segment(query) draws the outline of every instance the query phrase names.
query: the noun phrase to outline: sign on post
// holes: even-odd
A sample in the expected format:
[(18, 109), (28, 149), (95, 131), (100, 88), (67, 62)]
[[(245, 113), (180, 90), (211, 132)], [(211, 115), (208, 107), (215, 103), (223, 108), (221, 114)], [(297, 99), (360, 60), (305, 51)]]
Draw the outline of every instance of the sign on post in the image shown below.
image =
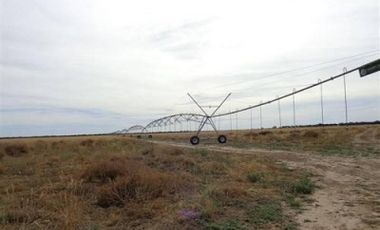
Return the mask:
[(371, 74), (375, 72), (380, 71), (380, 59), (374, 61), (364, 65), (359, 68), (359, 71), (360, 77), (363, 77), (367, 75)]

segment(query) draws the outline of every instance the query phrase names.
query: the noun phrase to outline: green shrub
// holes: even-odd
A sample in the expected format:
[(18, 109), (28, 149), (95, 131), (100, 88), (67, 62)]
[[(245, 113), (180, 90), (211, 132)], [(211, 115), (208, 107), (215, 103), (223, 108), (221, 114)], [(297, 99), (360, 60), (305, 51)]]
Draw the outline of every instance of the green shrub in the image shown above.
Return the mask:
[(310, 194), (314, 191), (315, 187), (315, 184), (307, 177), (303, 177), (292, 184), (291, 189), (293, 193), (302, 194)]
[(247, 177), (249, 181), (253, 183), (259, 182), (263, 180), (263, 175), (259, 173), (251, 172), (253, 173), (247, 174), (249, 175)]
[(277, 221), (282, 218), (282, 209), (280, 204), (276, 202), (270, 201), (263, 203), (256, 206), (253, 211), (250, 215), (251, 219), (254, 223), (259, 225)]
[(289, 198), (288, 196), (287, 202), (289, 205), (291, 207), (295, 209), (299, 209), (301, 206), (302, 205), (300, 201), (295, 198), (294, 196), (290, 196)]

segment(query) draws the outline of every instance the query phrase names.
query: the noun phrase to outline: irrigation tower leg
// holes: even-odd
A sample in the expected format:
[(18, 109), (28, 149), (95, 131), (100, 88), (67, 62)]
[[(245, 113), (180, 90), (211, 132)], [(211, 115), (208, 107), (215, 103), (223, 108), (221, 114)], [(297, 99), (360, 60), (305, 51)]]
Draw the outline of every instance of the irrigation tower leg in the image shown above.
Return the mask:
[(202, 130), (207, 122), (210, 124), (218, 136), (218, 139), (219, 143), (226, 143), (227, 139), (224, 135), (219, 135), (215, 124), (212, 118), (215, 114), (228, 98), (231, 94), (230, 92), (224, 99), (217, 107), (210, 116), (188, 92), (188, 95), (191, 99), (200, 109), (205, 115), (202, 119), (202, 120), (199, 126), (196, 136), (192, 136), (190, 139), (191, 144), (195, 145), (199, 144), (199, 138), (198, 136), (199, 134)]

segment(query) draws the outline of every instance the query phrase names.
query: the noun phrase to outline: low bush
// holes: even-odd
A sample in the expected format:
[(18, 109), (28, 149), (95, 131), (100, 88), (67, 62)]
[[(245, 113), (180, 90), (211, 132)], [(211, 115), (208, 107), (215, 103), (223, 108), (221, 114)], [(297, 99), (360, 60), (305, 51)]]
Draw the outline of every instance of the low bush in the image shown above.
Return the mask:
[(5, 147), (5, 153), (9, 156), (15, 157), (19, 157), (27, 153), (28, 153), (28, 149), (26, 145), (24, 144), (13, 144)]
[(81, 178), (82, 178), (88, 182), (98, 182), (96, 181), (105, 182), (110, 180), (114, 180), (119, 176), (125, 175), (127, 172), (127, 165), (126, 160), (118, 157), (115, 157), (108, 160), (104, 160), (93, 165), (89, 167), (82, 173)]
[(112, 206), (123, 206), (125, 202), (132, 201), (137, 201), (141, 202), (143, 201), (155, 199), (167, 195), (172, 195), (178, 191), (179, 187), (176, 176), (156, 171), (150, 171), (149, 169), (145, 169), (133, 174), (129, 174), (116, 180), (109, 186), (103, 188), (99, 191), (97, 199), (97, 204), (102, 207), (105, 208)]
[(315, 189), (315, 185), (308, 177), (304, 177), (294, 182), (291, 186), (291, 190), (293, 193), (304, 194), (311, 194)]
[(262, 224), (266, 224), (271, 222), (275, 222), (281, 219), (282, 217), (282, 209), (280, 204), (276, 202), (270, 201), (269, 201), (257, 204), (253, 211), (251, 212), (250, 217), (251, 215), (251, 220), (256, 224), (260, 225)]
[(315, 131), (311, 130), (309, 130), (303, 133), (303, 137), (310, 138), (317, 138), (319, 137), (319, 133)]
[(264, 136), (265, 136), (273, 133), (270, 131), (261, 131), (257, 134)]
[(287, 201), (288, 205), (292, 208), (297, 209), (301, 208), (302, 204), (301, 204), (300, 200), (296, 199), (297, 198), (293, 196), (289, 196), (287, 199)]
[(264, 136), (268, 135), (273, 134), (273, 132), (265, 130), (263, 131), (261, 131), (260, 130), (259, 135)]
[(259, 173), (251, 172), (253, 173), (248, 174), (247, 178), (250, 182), (254, 183), (259, 182), (263, 180), (263, 175)]
[(94, 140), (90, 139), (86, 139), (88, 140), (84, 140), (80, 142), (80, 145), (86, 147), (90, 147), (94, 146), (95, 143)]

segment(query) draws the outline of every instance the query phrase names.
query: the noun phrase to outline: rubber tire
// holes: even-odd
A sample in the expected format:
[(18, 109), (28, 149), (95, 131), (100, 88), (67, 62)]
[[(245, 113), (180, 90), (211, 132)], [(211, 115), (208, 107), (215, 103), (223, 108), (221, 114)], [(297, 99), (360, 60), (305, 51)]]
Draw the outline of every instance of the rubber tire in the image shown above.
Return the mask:
[(200, 141), (198, 136), (192, 136), (190, 139), (190, 143), (193, 145), (198, 145)]
[(220, 135), (218, 138), (218, 142), (222, 144), (223, 144), (227, 142), (227, 137), (224, 135)]

